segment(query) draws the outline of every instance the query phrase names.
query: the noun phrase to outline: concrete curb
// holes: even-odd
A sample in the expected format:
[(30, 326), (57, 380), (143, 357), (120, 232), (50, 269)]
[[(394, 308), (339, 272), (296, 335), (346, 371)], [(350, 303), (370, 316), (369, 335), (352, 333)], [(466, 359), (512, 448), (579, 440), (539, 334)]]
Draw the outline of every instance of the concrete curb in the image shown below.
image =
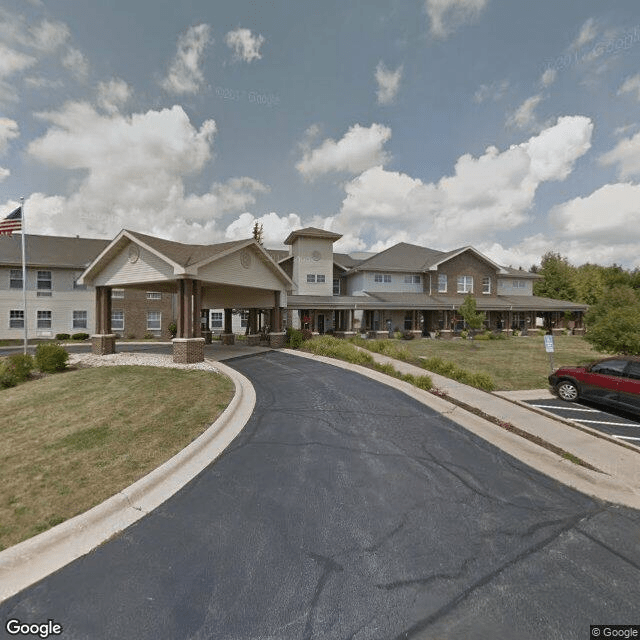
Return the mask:
[(184, 449), (160, 466), (124, 490), (89, 510), (21, 543), (0, 552), (0, 602), (8, 598), (89, 552), (143, 517), (171, 497), (219, 456), (243, 428), (253, 413), (256, 397), (254, 388), (246, 377), (220, 362), (208, 361), (234, 381), (235, 395), (226, 409), (208, 429)]
[[(400, 391), (442, 414), (462, 427), (547, 476), (596, 499), (602, 500), (640, 509), (640, 496), (635, 488), (621, 481), (619, 477), (593, 471), (564, 459), (549, 450), (494, 424), (455, 404), (403, 381), (365, 367), (326, 357), (288, 349), (280, 351), (293, 355), (314, 360), (355, 372), (394, 388)], [(422, 373), (431, 375), (427, 370)]]

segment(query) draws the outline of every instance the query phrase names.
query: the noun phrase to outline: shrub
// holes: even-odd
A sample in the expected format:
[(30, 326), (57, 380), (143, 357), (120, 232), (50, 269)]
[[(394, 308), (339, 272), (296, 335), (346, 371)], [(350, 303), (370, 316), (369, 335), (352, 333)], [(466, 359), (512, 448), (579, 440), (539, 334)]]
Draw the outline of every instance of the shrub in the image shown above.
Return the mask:
[(403, 339), (408, 340), (412, 340), (415, 338), (415, 334), (411, 331), (404, 331), (403, 335)]
[(67, 340), (71, 338), (70, 334), (66, 333), (59, 333), (55, 335), (56, 340)]
[(144, 334), (144, 338), (145, 340), (152, 339), (155, 337), (153, 333), (148, 332)]
[(359, 350), (352, 344), (344, 340), (329, 336), (321, 336), (308, 341), (304, 346), (305, 350), (315, 354), (344, 360), (356, 364), (371, 366), (374, 362), (373, 357), (369, 354)]
[(475, 335), (473, 339), (479, 341), (487, 341), (491, 340), (491, 335), (493, 335), (489, 332), (485, 332), (480, 334)]
[(7, 388), (16, 386), (18, 382), (17, 378), (13, 370), (8, 367), (5, 363), (0, 362), (0, 388), (4, 389)]
[(460, 337), (463, 339), (467, 339), (469, 336), (469, 332), (466, 330), (462, 330), (460, 333)]
[(50, 373), (65, 370), (69, 357), (69, 353), (60, 345), (52, 343), (44, 343), (38, 345), (36, 349), (35, 359), (36, 365), (40, 371)]
[(89, 338), (91, 336), (87, 333), (81, 332), (77, 333), (75, 333), (70, 337), (74, 340), (85, 340)]
[(496, 333), (491, 332), (489, 335), (489, 339), (492, 340), (506, 340), (507, 338), (506, 334), (505, 334), (501, 331)]
[(455, 363), (451, 362), (445, 361), (438, 357), (433, 357), (423, 361), (423, 367), (428, 370), (438, 374), (486, 391), (491, 391), (495, 389), (495, 384), (491, 376), (485, 373), (481, 372), (474, 373), (458, 367)]
[(387, 375), (394, 377), (398, 377), (398, 373), (394, 367), (389, 363), (384, 363), (386, 364), (375, 362), (373, 366), (378, 371)]
[(127, 335), (127, 339), (133, 340), (137, 338), (136, 337), (135, 333), (130, 333)]
[(424, 390), (431, 390), (433, 386), (432, 379), (427, 375), (416, 376), (414, 384), (417, 387)]
[(34, 362), (32, 356), (28, 354), (15, 354), (7, 358), (5, 365), (7, 370), (13, 373), (17, 380), (17, 382), (23, 382), (29, 378), (34, 367)]
[(470, 375), (470, 379), (468, 384), (477, 388), (487, 391), (491, 391), (495, 390), (496, 386), (493, 380), (490, 375), (481, 372), (477, 372)]
[(173, 322), (169, 324), (168, 329), (169, 333), (173, 339), (174, 338), (175, 338), (177, 334), (177, 323)]
[(309, 329), (303, 329), (302, 332), (302, 337), (303, 341), (311, 340), (313, 337), (313, 332)]
[(300, 330), (291, 327), (287, 327), (287, 345), (292, 349), (298, 349), (301, 345), (303, 341), (303, 332)]

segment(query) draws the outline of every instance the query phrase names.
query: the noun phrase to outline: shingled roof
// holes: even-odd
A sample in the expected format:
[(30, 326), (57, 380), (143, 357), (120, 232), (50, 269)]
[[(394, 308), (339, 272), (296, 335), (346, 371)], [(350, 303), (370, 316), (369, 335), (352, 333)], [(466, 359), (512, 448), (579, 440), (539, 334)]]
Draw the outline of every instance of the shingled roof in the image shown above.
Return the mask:
[[(25, 238), (26, 260), (28, 267), (50, 267), (84, 269), (109, 244), (108, 240), (82, 238), (76, 237), (45, 236), (27, 234)], [(11, 266), (18, 266), (22, 264), (21, 251), (21, 235), (14, 234), (13, 236), (0, 236), (0, 264)]]

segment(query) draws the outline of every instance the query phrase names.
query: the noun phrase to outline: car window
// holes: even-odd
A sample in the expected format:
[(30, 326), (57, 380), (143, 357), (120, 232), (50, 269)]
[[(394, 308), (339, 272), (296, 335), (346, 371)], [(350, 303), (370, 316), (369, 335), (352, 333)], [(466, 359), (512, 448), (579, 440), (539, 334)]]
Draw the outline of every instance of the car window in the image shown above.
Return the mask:
[(640, 362), (634, 362), (632, 361), (629, 366), (629, 368), (624, 376), (633, 379), (640, 380)]
[(628, 363), (626, 360), (607, 360), (593, 365), (591, 369), (591, 373), (596, 373), (604, 375), (621, 376)]

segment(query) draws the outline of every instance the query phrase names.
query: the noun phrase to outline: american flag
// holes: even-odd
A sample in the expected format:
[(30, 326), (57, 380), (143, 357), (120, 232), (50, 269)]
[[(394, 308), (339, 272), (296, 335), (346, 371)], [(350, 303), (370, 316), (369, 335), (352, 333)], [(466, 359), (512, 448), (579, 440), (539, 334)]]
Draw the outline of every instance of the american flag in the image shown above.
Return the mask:
[(11, 236), (14, 231), (20, 231), (22, 227), (22, 207), (20, 206), (7, 216), (7, 217), (0, 221), (0, 235), (6, 235)]

